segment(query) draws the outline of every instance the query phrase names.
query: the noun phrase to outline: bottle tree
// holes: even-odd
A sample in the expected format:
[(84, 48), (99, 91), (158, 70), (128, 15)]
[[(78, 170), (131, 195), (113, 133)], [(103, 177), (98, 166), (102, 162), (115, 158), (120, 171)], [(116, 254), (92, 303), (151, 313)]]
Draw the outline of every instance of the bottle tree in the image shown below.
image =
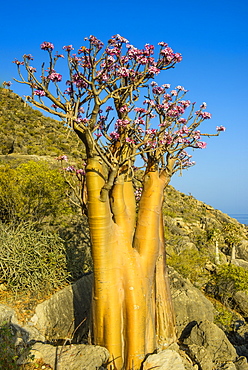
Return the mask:
[[(65, 56), (54, 52), (54, 44), (44, 41), (40, 48), (48, 52), (48, 63), (41, 66), (41, 78), (31, 63), (33, 57), (29, 54), (23, 56), (23, 61), (16, 60), (20, 78), (18, 82), (29, 85), (31, 92), (27, 99), (36, 106), (61, 118), (78, 136), (85, 146), (85, 167), (83, 201), (86, 208), (90, 231), (92, 256), (94, 268), (94, 278), (92, 302), (94, 344), (107, 347), (111, 355), (110, 369), (138, 370), (146, 354), (164, 348), (176, 340), (175, 321), (167, 277), (162, 208), (165, 189), (174, 173), (194, 165), (186, 148), (206, 148), (202, 136), (216, 136), (226, 128), (217, 126), (217, 133), (211, 135), (199, 132), (198, 127), (203, 121), (212, 118), (204, 103), (195, 112), (195, 104), (185, 99), (186, 90), (180, 85), (171, 91), (169, 84), (159, 85), (153, 80), (161, 71), (174, 67), (182, 58), (180, 54), (175, 52), (164, 42), (160, 42), (156, 57), (153, 45), (146, 44), (143, 49), (136, 48), (120, 35), (114, 35), (105, 47), (101, 41), (93, 36), (85, 39), (87, 46), (83, 46), (75, 53), (72, 45), (64, 46), (68, 68), (68, 75), (64, 78), (57, 67), (57, 61)], [(140, 184), (136, 181), (137, 167), (144, 171), (138, 171)]]

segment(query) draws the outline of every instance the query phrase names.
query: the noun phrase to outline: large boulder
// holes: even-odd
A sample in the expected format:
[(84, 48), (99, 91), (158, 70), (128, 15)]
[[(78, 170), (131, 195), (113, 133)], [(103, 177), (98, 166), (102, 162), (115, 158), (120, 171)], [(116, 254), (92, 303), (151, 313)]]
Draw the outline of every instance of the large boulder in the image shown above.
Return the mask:
[(188, 334), (195, 323), (200, 321), (207, 320), (213, 323), (215, 310), (213, 305), (204, 295), (201, 291), (193, 286), (190, 281), (185, 279), (177, 272), (171, 267), (169, 267), (169, 273), (171, 290), (174, 307), (175, 309), (178, 337), (184, 337)]
[(183, 362), (180, 356), (177, 352), (173, 350), (168, 349), (155, 354), (149, 355), (143, 365), (143, 370), (155, 369), (155, 368), (159, 370), (185, 370), (185, 368), (183, 364)]
[(242, 259), (246, 261), (248, 261), (248, 240), (243, 239), (236, 247), (236, 256), (238, 259)]
[(243, 316), (248, 317), (248, 291), (239, 291), (235, 293), (233, 297), (237, 309)]
[(192, 329), (188, 337), (183, 340), (184, 345), (187, 345), (190, 356), (192, 358), (200, 365), (202, 370), (211, 370), (218, 364), (224, 364), (230, 362), (235, 362), (238, 356), (235, 349), (230, 342), (223, 331), (219, 327), (213, 323), (208, 321), (202, 321), (204, 322), (197, 323)]
[(23, 364), (35, 362), (38, 360), (43, 362), (44, 364), (49, 365), (51, 369), (68, 370), (94, 370), (99, 369), (102, 365), (108, 361), (109, 357), (109, 353), (106, 348), (98, 346), (79, 344), (75, 345), (59, 346), (53, 346), (49, 344), (40, 343), (36, 342), (31, 348), (28, 352), (28, 356), (24, 354), (18, 361), (18, 364)]
[(14, 324), (18, 324), (18, 320), (15, 312), (13, 309), (6, 305), (0, 304), (0, 325), (5, 324), (13, 323)]
[(28, 324), (29, 327), (34, 326), (48, 341), (53, 340), (65, 339), (72, 340), (73, 338), (77, 341), (81, 339), (82, 337), (88, 330), (90, 319), (90, 311), (92, 295), (92, 289), (93, 275), (91, 274), (85, 276), (73, 284), (68, 286), (56, 293), (49, 299), (36, 306), (35, 313)]

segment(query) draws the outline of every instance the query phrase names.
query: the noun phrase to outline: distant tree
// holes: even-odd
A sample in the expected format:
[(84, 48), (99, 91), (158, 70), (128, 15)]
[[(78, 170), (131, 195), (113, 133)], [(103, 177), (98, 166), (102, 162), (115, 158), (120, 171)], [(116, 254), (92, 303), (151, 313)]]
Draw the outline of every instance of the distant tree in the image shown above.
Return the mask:
[[(67, 54), (68, 76), (63, 78), (56, 68), (57, 61), (65, 56), (53, 52), (54, 46), (51, 42), (42, 42), (41, 49), (48, 52), (49, 65), (42, 64), (41, 79), (31, 63), (33, 57), (29, 54), (23, 55), (23, 61), (15, 60), (20, 76), (19, 82), (32, 88), (27, 100), (36, 106), (63, 119), (70, 129), (74, 130), (86, 147), (85, 185), (83, 201), (87, 210), (91, 238), (94, 269), (93, 306), (93, 331), (94, 343), (108, 348), (113, 360), (109, 366), (110, 369), (139, 369), (146, 354), (167, 346), (176, 339), (175, 324), (166, 267), (162, 208), (165, 189), (174, 173), (194, 165), (186, 148), (206, 148), (206, 143), (202, 140), (202, 136), (216, 136), (226, 128), (217, 126), (217, 133), (213, 135), (202, 133), (197, 129), (203, 121), (211, 118), (211, 114), (205, 111), (205, 102), (195, 112), (195, 104), (184, 98), (187, 91), (181, 85), (172, 90), (168, 84), (159, 85), (153, 80), (161, 71), (174, 67), (183, 57), (175, 52), (164, 42), (159, 43), (160, 48), (156, 58), (153, 45), (146, 44), (143, 50), (136, 48), (120, 35), (114, 35), (105, 48), (102, 42), (94, 36), (85, 39), (89, 47), (83, 46), (74, 54), (72, 44), (62, 47)], [(137, 167), (144, 169), (139, 185), (134, 181)], [(66, 84), (66, 89), (61, 88), (63, 79)], [(21, 69), (23, 65), (26, 71), (25, 78)]]

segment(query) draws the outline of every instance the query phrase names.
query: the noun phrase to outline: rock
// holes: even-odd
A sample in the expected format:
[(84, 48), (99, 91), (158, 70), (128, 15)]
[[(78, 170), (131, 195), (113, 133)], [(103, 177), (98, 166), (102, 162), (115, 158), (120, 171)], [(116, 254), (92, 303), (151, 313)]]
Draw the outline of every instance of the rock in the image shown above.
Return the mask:
[(248, 262), (242, 259), (235, 259), (230, 262), (235, 265), (243, 268), (248, 269)]
[(4, 323), (9, 323), (18, 324), (18, 320), (16, 314), (14, 310), (6, 305), (0, 304), (0, 325)]
[(47, 340), (64, 339), (69, 338), (71, 341), (73, 337), (78, 341), (88, 330), (90, 318), (91, 296), (92, 284), (94, 275), (90, 274), (85, 276), (72, 285), (68, 286), (56, 293), (49, 299), (36, 306), (34, 317), (33, 316), (28, 324), (35, 327)]
[(207, 320), (213, 323), (215, 310), (213, 304), (205, 297), (201, 291), (193, 286), (190, 281), (185, 279), (171, 267), (169, 267), (169, 272), (171, 291), (174, 307), (175, 309), (178, 337), (185, 337), (189, 333), (191, 329), (196, 323), (200, 321)]
[(236, 307), (237, 309), (243, 316), (248, 317), (248, 292), (244, 291), (239, 291), (235, 293), (233, 297), (235, 303), (237, 307)]
[(211, 322), (205, 321), (198, 323), (193, 327), (189, 336), (182, 342), (188, 346), (189, 350), (195, 359), (196, 362), (201, 366), (202, 370), (210, 370), (213, 368), (210, 367), (211, 361), (215, 364), (221, 363), (232, 362), (236, 360), (237, 356), (235, 349), (229, 341), (225, 334), (218, 326)]
[(239, 245), (236, 246), (236, 254), (237, 258), (242, 259), (246, 261), (248, 261), (248, 240), (243, 239), (239, 244)]
[(25, 360), (25, 354), (18, 360), (18, 365), (35, 362), (35, 360), (42, 360), (45, 364), (50, 365), (51, 369), (66, 370), (95, 370), (100, 368), (103, 364), (107, 362), (109, 357), (109, 353), (106, 348), (98, 346), (86, 345), (82, 344), (63, 346), (58, 346), (56, 347), (49, 344), (45, 344), (36, 342), (30, 350), (29, 348), (28, 356)]
[(176, 351), (168, 349), (167, 349), (157, 354), (149, 355), (143, 365), (143, 370), (147, 370), (155, 368), (158, 370), (185, 370), (182, 359)]
[(236, 370), (248, 370), (248, 366), (247, 359), (245, 357), (241, 357), (235, 362)]

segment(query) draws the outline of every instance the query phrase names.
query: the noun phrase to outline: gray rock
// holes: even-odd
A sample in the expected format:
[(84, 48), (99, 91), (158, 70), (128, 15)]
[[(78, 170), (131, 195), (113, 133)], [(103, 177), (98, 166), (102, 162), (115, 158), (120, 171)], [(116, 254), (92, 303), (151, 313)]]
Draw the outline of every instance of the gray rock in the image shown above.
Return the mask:
[(34, 317), (33, 316), (28, 324), (35, 327), (47, 340), (64, 339), (71, 339), (76, 336), (77, 340), (87, 332), (90, 320), (91, 295), (93, 276), (92, 274), (85, 276), (72, 285), (68, 286), (56, 293), (49, 299), (36, 306)]
[(4, 323), (9, 323), (18, 324), (18, 320), (16, 314), (14, 310), (6, 305), (0, 304), (0, 325)]
[(236, 360), (237, 356), (235, 349), (231, 344), (227, 338), (225, 334), (218, 326), (211, 322), (205, 321), (194, 326), (188, 338), (184, 339), (183, 343), (189, 346), (189, 350), (194, 354), (196, 360), (201, 366), (205, 370), (210, 370), (207, 363), (211, 361), (216, 364), (221, 363), (232, 362)]
[(109, 353), (106, 348), (98, 346), (87, 345), (81, 344), (65, 346), (58, 346), (56, 347), (49, 344), (35, 343), (29, 351), (26, 359), (24, 354), (18, 361), (18, 364), (23, 364), (35, 362), (35, 360), (42, 360), (45, 364), (50, 365), (52, 369), (61, 370), (95, 370), (100, 368), (103, 364), (107, 362), (109, 357)]
[(248, 241), (244, 239), (243, 239), (240, 244), (236, 246), (236, 254), (237, 258), (242, 259), (246, 261), (248, 261)]
[(181, 358), (177, 352), (173, 350), (168, 349), (163, 351), (159, 353), (148, 356), (146, 360), (143, 365), (143, 370), (147, 370), (155, 368), (158, 370), (185, 370), (182, 359)]
[(239, 291), (234, 294), (233, 298), (237, 307), (237, 310), (242, 313), (243, 316), (248, 316), (248, 292), (246, 291)]
[(171, 291), (174, 307), (175, 309), (178, 337), (185, 337), (189, 333), (191, 329), (196, 323), (200, 321), (207, 320), (213, 323), (215, 310), (213, 304), (205, 297), (201, 291), (193, 286), (190, 281), (185, 279), (171, 267), (169, 267), (169, 272)]

